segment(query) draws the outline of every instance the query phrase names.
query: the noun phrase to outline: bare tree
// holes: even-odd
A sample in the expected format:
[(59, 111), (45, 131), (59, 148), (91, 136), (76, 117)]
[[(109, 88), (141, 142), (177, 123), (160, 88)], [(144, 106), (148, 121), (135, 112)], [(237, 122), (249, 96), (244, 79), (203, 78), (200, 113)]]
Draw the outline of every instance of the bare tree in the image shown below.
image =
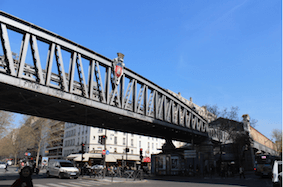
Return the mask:
[(218, 116), (220, 115), (220, 111), (218, 106), (216, 104), (212, 106), (207, 104), (203, 106), (208, 110), (206, 111), (210, 112), (215, 115)]
[(8, 132), (9, 128), (13, 125), (14, 118), (14, 114), (10, 112), (2, 111), (0, 111), (0, 138), (5, 136)]
[(36, 168), (38, 165), (40, 150), (42, 147), (44, 140), (45, 140), (44, 137), (47, 136), (48, 123), (48, 119), (43, 118), (39, 118), (32, 116), (31, 116), (27, 118), (26, 119), (24, 126), (25, 131), (28, 132), (28, 140), (31, 144), (32, 145), (28, 148), (31, 150), (34, 150), (36, 153)]
[(61, 137), (62, 137), (62, 133), (59, 132), (57, 133), (56, 129), (52, 128), (52, 124), (59, 123), (64, 123), (62, 122), (58, 122), (58, 121), (41, 118), (31, 116), (27, 118), (24, 125), (26, 131), (29, 132), (29, 137), (30, 137), (29, 141), (32, 142), (32, 146), (29, 148), (32, 149), (36, 152), (36, 168), (38, 165), (40, 151), (46, 143), (47, 144), (54, 144), (54, 139)]
[(221, 111), (217, 105), (216, 104), (212, 106), (208, 104), (205, 104), (207, 105), (203, 105), (207, 108), (207, 110), (210, 112), (214, 114), (218, 117), (226, 118), (226, 119), (238, 121), (239, 119), (238, 113), (239, 109), (239, 108), (237, 105), (236, 107), (232, 106), (230, 110), (227, 108), (226, 107)]
[(274, 139), (276, 147), (276, 151), (280, 154), (282, 154), (282, 130), (277, 129), (273, 129), (272, 132), (271, 137)]
[(250, 121), (250, 126), (255, 127), (258, 121), (258, 120), (251, 118)]

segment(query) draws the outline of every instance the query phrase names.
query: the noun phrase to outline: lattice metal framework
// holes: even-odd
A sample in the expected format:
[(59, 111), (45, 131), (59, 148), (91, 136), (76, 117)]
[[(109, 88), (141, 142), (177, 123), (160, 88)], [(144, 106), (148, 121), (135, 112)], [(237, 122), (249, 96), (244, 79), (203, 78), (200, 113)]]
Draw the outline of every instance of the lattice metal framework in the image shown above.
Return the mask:
[[(149, 122), (161, 123), (165, 122), (196, 131), (206, 133), (208, 128), (207, 121), (201, 116), (180, 100), (169, 93), (164, 89), (155, 84), (127, 68), (124, 69), (124, 73), (118, 85), (114, 84), (113, 73), (112, 60), (51, 32), (0, 11), (0, 34), (3, 52), (3, 58), (0, 70), (1, 74), (12, 77), (21, 80), (28, 81), (37, 87), (52, 89), (62, 93), (61, 96), (56, 95), (56, 97), (61, 97), (67, 100), (66, 93), (80, 99), (74, 102), (79, 102), (88, 105), (88, 101), (96, 101), (91, 106), (96, 107), (126, 116)], [(13, 57), (10, 45), (11, 39), (8, 34), (9, 30), (18, 33), (22, 36), (20, 51), (18, 60)], [(70, 54), (69, 60), (69, 70), (66, 72), (66, 58), (63, 60), (62, 52)], [(48, 51), (41, 51), (38, 46), (39, 42), (48, 45)], [(44, 70), (41, 55), (48, 52), (46, 63), (46, 67)], [(29, 47), (31, 52), (32, 60), (27, 62), (27, 56)], [(40, 92), (45, 93), (47, 89), (41, 89)], [(3, 75), (0, 82), (7, 82), (7, 80), (3, 80)], [(12, 80), (8, 83), (13, 84)], [(28, 86), (27, 89), (33, 89)]]

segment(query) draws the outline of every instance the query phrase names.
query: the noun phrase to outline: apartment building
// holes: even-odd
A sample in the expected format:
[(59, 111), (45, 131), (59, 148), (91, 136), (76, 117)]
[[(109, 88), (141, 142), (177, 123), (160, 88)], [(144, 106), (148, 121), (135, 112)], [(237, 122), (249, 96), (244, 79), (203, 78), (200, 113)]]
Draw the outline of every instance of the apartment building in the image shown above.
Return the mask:
[[(126, 154), (126, 148), (130, 149), (129, 150), (128, 155), (139, 155), (140, 149), (143, 149), (143, 153), (144, 157), (150, 157), (151, 154), (156, 154), (160, 152), (161, 148), (165, 141), (159, 138), (145, 136), (122, 132), (87, 126), (70, 123), (65, 123), (65, 130), (63, 148), (63, 157), (67, 157), (69, 155), (73, 153), (78, 153), (81, 149), (81, 144), (84, 143), (86, 148), (85, 152), (90, 153), (100, 153), (106, 149), (111, 153)], [(106, 144), (102, 145), (99, 141), (101, 136), (106, 136)]]

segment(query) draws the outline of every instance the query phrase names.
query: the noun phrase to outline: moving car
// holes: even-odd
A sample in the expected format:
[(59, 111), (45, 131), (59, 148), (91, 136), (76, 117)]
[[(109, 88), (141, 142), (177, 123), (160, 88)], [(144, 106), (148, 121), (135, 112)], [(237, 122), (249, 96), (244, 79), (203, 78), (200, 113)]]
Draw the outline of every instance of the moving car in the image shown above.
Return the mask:
[(79, 169), (75, 167), (74, 166), (71, 161), (65, 160), (59, 160), (53, 159), (48, 162), (47, 170), (46, 173), (47, 177), (54, 176), (56, 176), (60, 178), (73, 178), (77, 179), (79, 175)]
[(12, 165), (12, 161), (10, 160), (8, 160), (7, 163), (10, 167)]
[(274, 163), (272, 173), (272, 182), (274, 187), (277, 186), (281, 187), (282, 185), (282, 161), (274, 161)]
[(0, 162), (0, 169), (5, 169), (6, 167), (6, 163), (4, 162)]

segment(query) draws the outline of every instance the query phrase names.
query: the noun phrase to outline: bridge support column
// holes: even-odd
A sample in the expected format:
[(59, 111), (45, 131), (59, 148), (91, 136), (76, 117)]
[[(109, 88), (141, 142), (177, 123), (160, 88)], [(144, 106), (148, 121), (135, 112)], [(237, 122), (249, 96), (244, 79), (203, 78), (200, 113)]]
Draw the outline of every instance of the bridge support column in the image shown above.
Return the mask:
[(162, 147), (162, 151), (163, 153), (167, 153), (175, 149), (175, 147), (172, 141), (172, 139), (166, 139), (166, 141), (163, 145)]

